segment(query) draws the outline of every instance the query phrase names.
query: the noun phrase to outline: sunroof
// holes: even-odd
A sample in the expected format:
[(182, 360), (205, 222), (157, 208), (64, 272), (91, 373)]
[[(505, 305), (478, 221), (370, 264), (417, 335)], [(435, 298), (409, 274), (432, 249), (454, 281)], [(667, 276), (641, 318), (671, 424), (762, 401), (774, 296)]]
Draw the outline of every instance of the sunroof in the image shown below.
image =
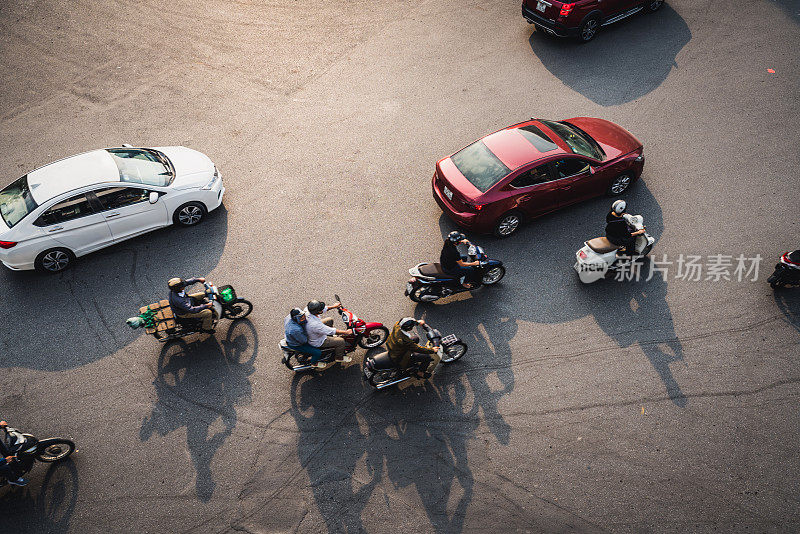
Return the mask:
[(529, 125), (518, 128), (518, 130), (539, 152), (546, 152), (557, 149), (558, 147), (547, 135), (534, 125)]

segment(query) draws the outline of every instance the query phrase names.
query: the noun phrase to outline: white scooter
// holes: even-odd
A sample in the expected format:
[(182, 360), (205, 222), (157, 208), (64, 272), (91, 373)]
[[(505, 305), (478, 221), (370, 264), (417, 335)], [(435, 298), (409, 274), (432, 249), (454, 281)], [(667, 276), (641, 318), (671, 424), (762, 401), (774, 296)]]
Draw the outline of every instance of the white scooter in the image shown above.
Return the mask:
[[(619, 258), (617, 254), (620, 247), (611, 243), (606, 237), (598, 237), (585, 242), (585, 246), (576, 252), (576, 262), (574, 266), (582, 283), (588, 284), (604, 278), (609, 278), (617, 272)], [(635, 254), (630, 260), (634, 261), (648, 255), (656, 239), (646, 232), (637, 236), (635, 242)], [(644, 229), (643, 217), (639, 215), (622, 214), (629, 227), (639, 230)]]

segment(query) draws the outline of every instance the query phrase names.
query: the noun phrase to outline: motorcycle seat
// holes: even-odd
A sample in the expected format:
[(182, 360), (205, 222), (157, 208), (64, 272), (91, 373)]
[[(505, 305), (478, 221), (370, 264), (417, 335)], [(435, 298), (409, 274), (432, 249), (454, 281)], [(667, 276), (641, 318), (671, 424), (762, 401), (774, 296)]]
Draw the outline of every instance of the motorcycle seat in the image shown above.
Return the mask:
[(388, 355), (388, 352), (383, 352), (371, 358), (372, 364), (372, 368), (376, 370), (384, 370), (393, 369), (397, 366), (395, 364)]
[(595, 253), (604, 254), (618, 249), (622, 247), (620, 247), (612, 243), (605, 237), (598, 237), (585, 242)]
[(424, 276), (439, 278), (444, 279), (454, 279), (458, 276), (444, 272), (441, 267), (441, 263), (429, 263), (419, 267), (419, 272)]

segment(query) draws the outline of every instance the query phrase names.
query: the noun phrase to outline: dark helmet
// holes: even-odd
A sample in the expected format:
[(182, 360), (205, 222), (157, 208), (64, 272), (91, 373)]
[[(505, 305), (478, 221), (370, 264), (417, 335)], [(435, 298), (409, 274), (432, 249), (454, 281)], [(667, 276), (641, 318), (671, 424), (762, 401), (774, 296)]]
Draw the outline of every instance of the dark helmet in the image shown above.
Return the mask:
[(305, 314), (302, 309), (297, 308), (293, 308), (290, 312), (291, 319), (296, 322), (298, 322), (299, 318), (305, 315)]
[(315, 315), (319, 314), (323, 312), (325, 308), (325, 303), (320, 301), (312, 300), (307, 304), (307, 308), (309, 312)]
[(183, 289), (186, 285), (185, 281), (181, 278), (176, 277), (169, 280), (168, 285), (169, 289), (175, 291), (179, 291)]
[(406, 317), (401, 319), (399, 323), (402, 330), (409, 331), (416, 327), (418, 323), (417, 320), (411, 317)]
[(448, 234), (447, 238), (449, 242), (455, 244), (465, 239), (467, 237), (462, 233), (457, 231), (453, 231)]

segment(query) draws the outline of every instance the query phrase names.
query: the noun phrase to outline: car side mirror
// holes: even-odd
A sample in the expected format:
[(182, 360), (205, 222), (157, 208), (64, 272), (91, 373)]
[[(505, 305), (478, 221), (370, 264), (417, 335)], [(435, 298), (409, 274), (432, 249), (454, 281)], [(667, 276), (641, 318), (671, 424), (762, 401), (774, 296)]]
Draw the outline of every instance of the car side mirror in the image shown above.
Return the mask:
[(156, 192), (150, 192), (149, 196), (149, 200), (150, 204), (154, 204), (157, 202), (159, 198), (159, 194)]

